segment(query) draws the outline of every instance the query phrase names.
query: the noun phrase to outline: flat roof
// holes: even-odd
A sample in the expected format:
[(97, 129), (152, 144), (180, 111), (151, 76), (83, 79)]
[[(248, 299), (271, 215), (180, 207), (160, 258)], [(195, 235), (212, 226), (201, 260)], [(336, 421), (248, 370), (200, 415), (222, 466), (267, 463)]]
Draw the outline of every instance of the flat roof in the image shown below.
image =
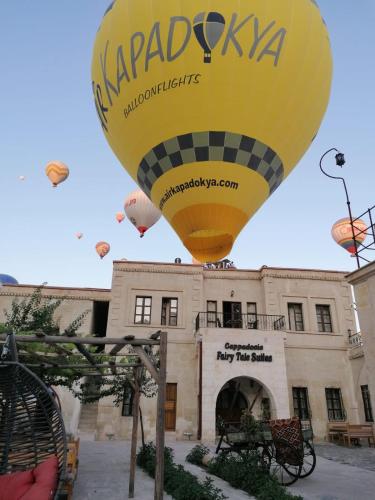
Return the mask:
[[(236, 267), (225, 269), (206, 269), (214, 271), (216, 270), (221, 271), (225, 270), (230, 271), (232, 270), (237, 271), (252, 271), (259, 272), (265, 269), (275, 270), (294, 271), (322, 272), (343, 274), (347, 274), (350, 272), (346, 270), (339, 271), (341, 270), (320, 269), (306, 268), (279, 267), (263, 265), (258, 269), (240, 268)], [(146, 261), (117, 260), (113, 261), (114, 264), (140, 264), (176, 266), (185, 266), (202, 267), (204, 264), (180, 263), (168, 262)]]

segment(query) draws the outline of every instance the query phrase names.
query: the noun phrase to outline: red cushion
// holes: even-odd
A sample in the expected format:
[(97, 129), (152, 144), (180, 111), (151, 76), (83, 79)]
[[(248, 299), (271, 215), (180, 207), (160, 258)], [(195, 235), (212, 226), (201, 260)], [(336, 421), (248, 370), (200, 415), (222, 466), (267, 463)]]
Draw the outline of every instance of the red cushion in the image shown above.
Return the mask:
[(33, 472), (30, 470), (28, 471), (19, 472), (3, 475), (0, 476), (0, 500), (20, 500), (33, 484), (34, 480)]
[(58, 460), (56, 456), (52, 456), (40, 464), (32, 471), (33, 477), (35, 482), (28, 491), (24, 494), (20, 500), (49, 500), (53, 498), (57, 486), (58, 470)]

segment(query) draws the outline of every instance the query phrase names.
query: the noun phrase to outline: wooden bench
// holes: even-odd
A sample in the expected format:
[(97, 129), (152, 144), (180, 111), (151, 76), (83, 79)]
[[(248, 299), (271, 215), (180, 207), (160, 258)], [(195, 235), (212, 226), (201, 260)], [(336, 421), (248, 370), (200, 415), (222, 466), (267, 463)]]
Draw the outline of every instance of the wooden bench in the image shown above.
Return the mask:
[(369, 447), (375, 447), (375, 439), (373, 425), (371, 424), (347, 424), (346, 432), (343, 433), (344, 444), (346, 444), (346, 440), (349, 447), (351, 446), (351, 440), (367, 439), (368, 441)]
[(328, 440), (333, 442), (336, 438), (344, 442), (343, 434), (347, 431), (347, 422), (328, 422)]

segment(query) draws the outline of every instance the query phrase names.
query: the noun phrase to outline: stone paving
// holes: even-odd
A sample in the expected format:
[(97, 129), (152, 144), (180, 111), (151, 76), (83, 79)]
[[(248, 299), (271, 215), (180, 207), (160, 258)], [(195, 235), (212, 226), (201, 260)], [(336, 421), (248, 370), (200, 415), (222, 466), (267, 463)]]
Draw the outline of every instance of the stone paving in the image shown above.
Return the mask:
[[(366, 446), (349, 448), (330, 444), (315, 445), (318, 457), (316, 469), (310, 477), (298, 481), (289, 488), (290, 492), (301, 495), (305, 500), (365, 500), (375, 498), (375, 449), (370, 449)], [(124, 500), (128, 498), (128, 489), (130, 442), (126, 441), (108, 441), (104, 442), (82, 441), (80, 446), (78, 475), (74, 490), (73, 500)], [(181, 464), (200, 479), (204, 479), (208, 474), (200, 468), (185, 462), (185, 457), (196, 443), (192, 441), (167, 441), (166, 444), (174, 449), (175, 462)], [(135, 500), (153, 500), (154, 483), (152, 479), (137, 467), (136, 471)], [(229, 500), (248, 500), (252, 498), (242, 491), (234, 489), (227, 483), (212, 475), (215, 485), (221, 489)], [(165, 500), (170, 500), (171, 496), (164, 494)]]
[(335, 444), (319, 444), (315, 445), (316, 452), (320, 457), (346, 465), (350, 465), (375, 472), (375, 448), (370, 448), (364, 440), (361, 447), (356, 446), (351, 448), (337, 445)]

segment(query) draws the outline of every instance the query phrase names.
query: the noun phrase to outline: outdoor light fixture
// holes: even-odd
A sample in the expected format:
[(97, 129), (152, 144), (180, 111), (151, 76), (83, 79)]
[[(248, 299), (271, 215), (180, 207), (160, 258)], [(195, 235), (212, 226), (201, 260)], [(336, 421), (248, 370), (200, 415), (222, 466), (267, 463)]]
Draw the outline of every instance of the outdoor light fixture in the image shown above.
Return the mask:
[(345, 163), (345, 158), (343, 153), (338, 153), (335, 155), (336, 161), (336, 165), (340, 166), (341, 168)]
[(233, 291), (235, 290), (231, 290), (230, 296), (233, 297), (235, 292)]
[(320, 159), (319, 166), (321, 171), (325, 176), (335, 180), (339, 180), (342, 182), (345, 192), (346, 197), (346, 201), (348, 209), (349, 218), (351, 222), (352, 230), (352, 236), (356, 251), (354, 255), (353, 255), (356, 259), (357, 263), (357, 267), (360, 268), (360, 264), (357, 249), (357, 242), (353, 226), (353, 218), (351, 210), (351, 206), (348, 192), (344, 177), (335, 176), (328, 174), (323, 168), (322, 164), (323, 160), (328, 153), (335, 151), (336, 165), (342, 167), (345, 163), (345, 159), (344, 154), (340, 152), (337, 148), (331, 148), (322, 155)]

